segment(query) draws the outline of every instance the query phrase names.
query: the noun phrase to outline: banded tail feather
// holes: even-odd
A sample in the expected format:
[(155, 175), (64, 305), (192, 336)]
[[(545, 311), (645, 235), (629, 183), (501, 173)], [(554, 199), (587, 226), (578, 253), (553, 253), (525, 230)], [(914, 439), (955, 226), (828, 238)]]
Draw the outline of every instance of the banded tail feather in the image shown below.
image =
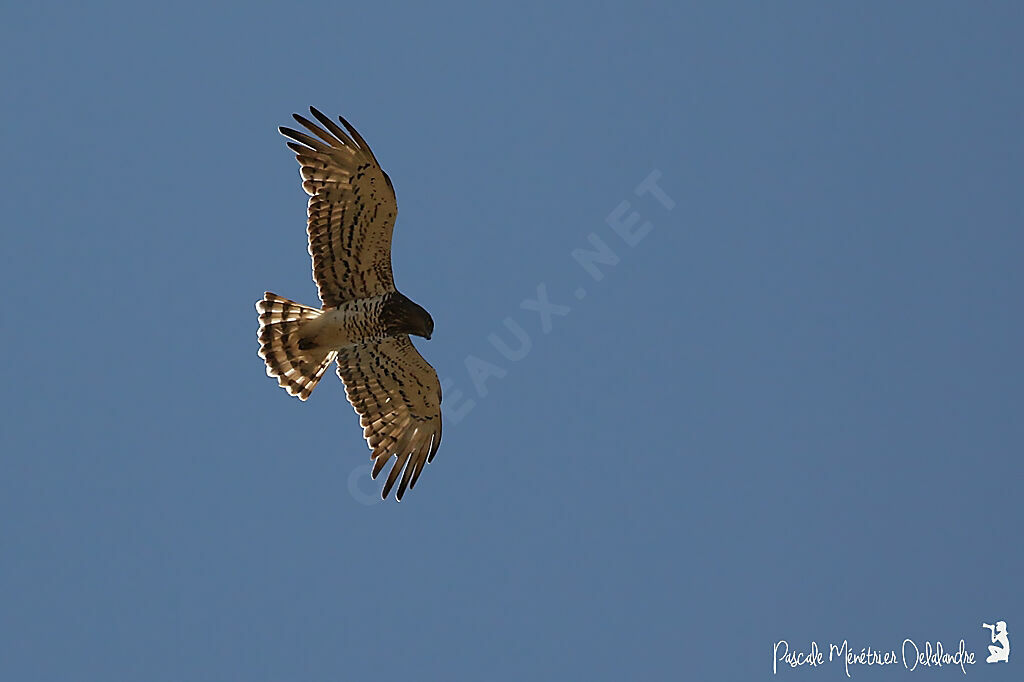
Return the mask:
[(263, 300), (256, 302), (256, 308), (259, 313), (259, 324), (260, 357), (264, 359), (268, 376), (274, 377), (287, 392), (303, 401), (307, 399), (337, 354), (336, 351), (312, 350), (302, 348), (300, 330), (305, 323), (318, 319), (322, 314), (321, 310), (302, 305), (266, 291)]

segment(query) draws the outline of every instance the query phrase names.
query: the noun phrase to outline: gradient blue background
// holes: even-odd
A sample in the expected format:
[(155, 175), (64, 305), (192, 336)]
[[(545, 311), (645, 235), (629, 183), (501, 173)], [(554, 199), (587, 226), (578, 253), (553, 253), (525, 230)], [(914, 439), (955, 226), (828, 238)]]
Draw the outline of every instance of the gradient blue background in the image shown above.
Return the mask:
[[(979, 652), (969, 679), (1021, 679), (1021, 661), (987, 667), (982, 622), (1003, 619), (1024, 648), (1021, 463), (1024, 423), (1022, 49), (1024, 11), (1019, 3), (697, 4), (506, 4), (502, 6), (313, 3), (5, 5), (0, 23), (3, 51), (3, 453), (0, 480), (0, 680), (483, 680), (770, 679), (773, 642), (896, 649), (906, 637)], [(398, 286), (432, 312), (438, 331), (418, 348), (450, 383), (446, 409), (475, 402), (461, 421), (448, 420), (440, 453), (405, 502), (370, 503), (378, 488), (364, 476), (368, 452), (339, 380), (330, 374), (305, 405), (274, 385), (257, 355), (255, 302), (266, 289), (313, 304), (297, 165), (274, 129), (311, 104), (353, 121), (396, 183), (400, 207), (393, 254)], [(622, 259), (595, 283), (569, 254), (596, 234)], [(626, 246), (605, 221), (623, 200), (654, 227), (636, 247)], [(963, 679), (960, 669), (855, 668), (855, 679)], [(542, 285), (568, 312), (543, 333), (540, 316), (519, 306)], [(514, 345), (505, 317), (529, 333), (531, 348), (521, 361), (504, 360), (487, 339), (493, 333)], [(672, 211), (632, 190), (654, 169), (676, 204)], [(481, 397), (464, 364), (470, 355), (502, 368)], [(847, 679), (840, 666), (780, 670), (778, 679)]]

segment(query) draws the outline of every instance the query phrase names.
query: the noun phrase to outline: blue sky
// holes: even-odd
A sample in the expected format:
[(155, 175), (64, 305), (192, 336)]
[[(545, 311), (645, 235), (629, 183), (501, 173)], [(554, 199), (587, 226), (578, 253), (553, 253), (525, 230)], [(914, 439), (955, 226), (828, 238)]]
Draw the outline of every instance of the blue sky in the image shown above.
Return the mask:
[[(13, 5), (2, 10), (4, 271), (3, 459), (0, 480), (0, 678), (7, 680), (478, 680), (771, 679), (774, 643), (897, 650), (905, 639), (976, 651), (969, 679), (1020, 679), (1020, 663), (985, 665), (988, 621), (1024, 633), (1022, 518), (1022, 229), (1022, 9), (1018, 3), (790, 3), (425, 5), (315, 3)], [(351, 120), (395, 182), (400, 209), (393, 251), (397, 285), (435, 318), (434, 339), (416, 343), (446, 382), (446, 435), (436, 459), (403, 502), (376, 503), (358, 421), (333, 374), (302, 404), (267, 379), (257, 352), (255, 301), (267, 290), (313, 305), (298, 167), (275, 128), (312, 104)], [(853, 667), (855, 679), (963, 679), (958, 666), (907, 671), (901, 666)], [(841, 663), (778, 669), (777, 679), (847, 679)], [(598, 281), (572, 253), (608, 248)], [(537, 314), (539, 289), (559, 313)], [(635, 191), (653, 176), (664, 195)]]

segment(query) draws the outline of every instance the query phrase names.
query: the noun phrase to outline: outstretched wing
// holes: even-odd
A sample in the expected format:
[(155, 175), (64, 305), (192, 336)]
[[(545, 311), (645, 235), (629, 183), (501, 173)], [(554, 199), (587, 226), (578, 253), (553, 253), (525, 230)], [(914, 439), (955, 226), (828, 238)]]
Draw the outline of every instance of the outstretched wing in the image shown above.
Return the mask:
[(279, 132), (295, 141), (288, 143), (300, 164), (303, 189), (309, 194), (308, 219), (309, 250), (313, 264), (313, 277), (324, 307), (336, 307), (346, 301), (370, 297), (394, 291), (391, 263), (391, 240), (397, 212), (397, 201), (391, 181), (380, 167), (366, 142), (344, 118), (339, 118), (345, 130), (312, 106), (310, 110), (321, 126), (296, 113), (293, 118), (316, 137), (283, 126)]
[(432, 460), (440, 444), (442, 429), (440, 404), (441, 388), (435, 371), (418, 352), (406, 334), (339, 350), (337, 360), (338, 374), (345, 384), (348, 399), (359, 415), (374, 461), (371, 477), (375, 479), (393, 454), (396, 458), (382, 491), (382, 498), (387, 498), (400, 473), (402, 474), (396, 497), (401, 500), (407, 488), (414, 487), (426, 463)]

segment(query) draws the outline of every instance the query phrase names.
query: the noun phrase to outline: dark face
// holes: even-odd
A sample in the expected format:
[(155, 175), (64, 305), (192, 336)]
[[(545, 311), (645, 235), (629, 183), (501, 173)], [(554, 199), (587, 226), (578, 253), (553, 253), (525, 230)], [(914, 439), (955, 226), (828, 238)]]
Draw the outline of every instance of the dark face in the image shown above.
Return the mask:
[(409, 332), (414, 335), (422, 337), (430, 341), (434, 327), (434, 323), (432, 318), (426, 310), (414, 303), (413, 304), (417, 310), (413, 315), (413, 321), (414, 329)]

